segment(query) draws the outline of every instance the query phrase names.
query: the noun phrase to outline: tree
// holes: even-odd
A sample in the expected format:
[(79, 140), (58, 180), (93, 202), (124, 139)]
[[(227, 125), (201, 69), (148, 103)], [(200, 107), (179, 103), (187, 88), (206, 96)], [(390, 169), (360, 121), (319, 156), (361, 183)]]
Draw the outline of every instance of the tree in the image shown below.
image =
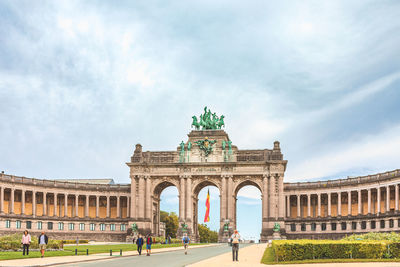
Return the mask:
[(179, 220), (177, 214), (173, 212), (169, 213), (164, 211), (160, 211), (160, 221), (165, 223), (166, 227), (166, 236), (170, 235), (172, 239), (173, 238), (176, 238), (176, 234), (179, 226)]
[(201, 243), (214, 243), (218, 242), (218, 233), (215, 231), (210, 230), (207, 225), (203, 224), (199, 224), (201, 225), (198, 225), (198, 229)]

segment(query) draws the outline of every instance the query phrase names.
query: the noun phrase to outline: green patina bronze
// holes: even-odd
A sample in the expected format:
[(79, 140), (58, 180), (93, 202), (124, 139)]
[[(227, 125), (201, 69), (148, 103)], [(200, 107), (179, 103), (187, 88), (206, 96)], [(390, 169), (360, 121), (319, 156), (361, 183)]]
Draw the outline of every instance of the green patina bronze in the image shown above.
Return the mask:
[(181, 224), (181, 228), (183, 233), (187, 232), (188, 228), (188, 226), (185, 222)]
[(200, 150), (204, 151), (206, 158), (212, 151), (212, 145), (216, 143), (218, 141), (214, 140), (209, 140), (206, 136), (204, 140), (199, 140), (194, 142), (199, 146)]
[(223, 227), (224, 232), (228, 232), (229, 230), (229, 222), (225, 222), (224, 226)]
[(137, 233), (138, 232), (138, 228), (136, 223), (133, 223), (131, 227), (133, 233)]
[(182, 162), (180, 163), (184, 162), (184, 149), (185, 145), (183, 141), (180, 143), (180, 149), (179, 158), (179, 162)]
[(203, 130), (213, 130), (220, 129), (224, 126), (225, 128), (224, 119), (224, 114), (219, 117), (214, 113), (211, 112), (209, 108), (207, 112), (207, 105), (204, 109), (204, 113), (200, 115), (200, 119), (198, 120), (196, 116), (192, 116), (193, 121), (192, 122), (191, 126), (194, 126), (196, 130), (200, 130), (200, 126)]
[(279, 223), (275, 223), (273, 229), (274, 232), (280, 232), (280, 227)]

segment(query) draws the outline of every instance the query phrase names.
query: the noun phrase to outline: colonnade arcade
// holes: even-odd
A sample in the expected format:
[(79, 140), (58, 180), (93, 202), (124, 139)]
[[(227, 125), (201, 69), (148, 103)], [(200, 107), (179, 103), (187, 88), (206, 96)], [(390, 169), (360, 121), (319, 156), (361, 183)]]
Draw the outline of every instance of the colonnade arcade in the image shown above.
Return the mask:
[(321, 193), (299, 193), (295, 195), (286, 195), (287, 211), (286, 217), (290, 218), (321, 217), (352, 216), (375, 214), (373, 215), (378, 215), (382, 213), (397, 212), (399, 211), (399, 184), (387, 185), (375, 188), (358, 189), (354, 188), (341, 191)]

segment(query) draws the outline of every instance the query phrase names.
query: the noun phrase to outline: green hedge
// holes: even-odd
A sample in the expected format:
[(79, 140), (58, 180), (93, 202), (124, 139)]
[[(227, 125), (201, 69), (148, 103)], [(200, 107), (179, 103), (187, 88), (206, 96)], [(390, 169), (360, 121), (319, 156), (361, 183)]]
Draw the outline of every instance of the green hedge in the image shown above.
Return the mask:
[(356, 259), (370, 259), (393, 258), (400, 258), (400, 242), (380, 241), (357, 241), (335, 240), (274, 240), (272, 244), (273, 253), (276, 261), (292, 261), (316, 259), (347, 259), (351, 258)]
[[(1, 236), (0, 239), (0, 250), (17, 250), (22, 248), (21, 242), (22, 236), (22, 234), (12, 234), (14, 235), (9, 235)], [(50, 239), (48, 244), (47, 247), (49, 249), (62, 249), (63, 245), (61, 240), (54, 240)], [(33, 249), (38, 249), (38, 240), (37, 236), (35, 236), (31, 235), (31, 243), (30, 248)]]

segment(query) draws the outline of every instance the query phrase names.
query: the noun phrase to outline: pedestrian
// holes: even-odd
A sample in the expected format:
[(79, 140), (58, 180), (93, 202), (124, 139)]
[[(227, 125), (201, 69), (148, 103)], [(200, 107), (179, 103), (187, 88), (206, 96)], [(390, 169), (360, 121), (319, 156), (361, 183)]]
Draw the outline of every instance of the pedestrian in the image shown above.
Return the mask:
[(135, 238), (134, 236), (132, 240), (133, 244), (135, 244)]
[(45, 251), (46, 247), (46, 246), (48, 243), (48, 239), (47, 234), (46, 236), (43, 230), (41, 234), (38, 238), (39, 248), (39, 249), (41, 253), (41, 258), (45, 257), (44, 256)]
[(190, 239), (187, 235), (187, 233), (184, 233), (184, 235), (182, 239), (182, 245), (183, 243), (185, 255), (187, 255), (187, 249), (189, 245), (190, 241)]
[(168, 235), (168, 244), (171, 244), (171, 237), (172, 236)]
[(238, 261), (238, 256), (239, 246), (240, 238), (241, 238), (237, 230), (234, 230), (234, 234), (231, 236), (232, 250), (233, 261)]
[(140, 254), (141, 256), (142, 248), (144, 241), (141, 235), (139, 235), (136, 241), (137, 248), (138, 254), (139, 252), (139, 256)]
[(31, 241), (31, 237), (27, 230), (25, 230), (23, 235), (22, 238), (21, 242), (23, 246), (23, 255), (25, 255), (25, 251), (26, 251), (26, 255), (29, 255), (29, 248)]
[(151, 234), (148, 234), (146, 240), (146, 244), (147, 256), (150, 256), (151, 252), (151, 246), (153, 241), (152, 238)]
[(76, 237), (76, 244), (78, 247), (79, 243), (79, 237)]

